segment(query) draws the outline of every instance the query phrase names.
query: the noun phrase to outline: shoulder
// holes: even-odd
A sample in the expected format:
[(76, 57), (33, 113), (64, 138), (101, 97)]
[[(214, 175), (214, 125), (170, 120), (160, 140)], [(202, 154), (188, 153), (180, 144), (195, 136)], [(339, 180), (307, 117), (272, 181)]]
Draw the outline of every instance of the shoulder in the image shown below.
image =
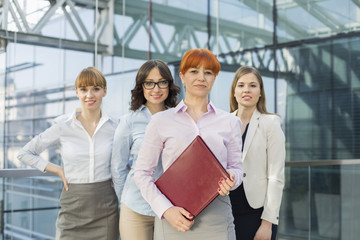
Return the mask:
[(144, 106), (142, 106), (142, 107), (134, 111), (132, 110), (129, 112), (121, 116), (120, 121), (121, 122), (124, 124), (131, 126), (132, 125), (139, 122), (147, 122), (150, 120), (151, 116), (151, 114), (148, 109)]
[(46, 132), (52, 132), (52, 134), (59, 134), (63, 132), (63, 130), (68, 128), (69, 120), (70, 119), (71, 119), (72, 114), (65, 114), (58, 116), (50, 121), (50, 127), (46, 129)]
[(115, 117), (111, 115), (108, 115), (108, 118), (110, 122), (117, 123), (119, 122), (119, 118)]
[(216, 111), (216, 115), (218, 116), (219, 120), (224, 121), (226, 121), (232, 124), (236, 124), (241, 122), (239, 118), (235, 115), (237, 114), (227, 112), (221, 109), (217, 108)]
[(108, 115), (107, 118), (108, 118), (107, 120), (107, 124), (111, 126), (112, 128), (116, 129), (119, 123), (119, 118), (113, 117), (115, 116)]
[(134, 119), (135, 117), (136, 119), (136, 115), (134, 111), (132, 111), (130, 112), (120, 116), (119, 120), (118, 129), (122, 129), (127, 128), (129, 131), (131, 126)]
[(126, 122), (127, 122), (132, 119), (132, 118), (134, 115), (134, 111), (132, 111), (130, 112), (120, 116), (119, 120), (121, 123)]
[(176, 113), (175, 108), (169, 108), (169, 109), (162, 111), (156, 113), (152, 115), (151, 120), (152, 121), (157, 121), (164, 120), (168, 119)]
[(284, 132), (283, 131), (281, 127), (281, 117), (275, 114), (261, 114), (261, 115), (259, 119), (259, 125), (261, 129), (269, 134)]
[(262, 123), (267, 125), (280, 124), (281, 121), (280, 116), (279, 116), (275, 114), (261, 114), (260, 116), (260, 120)]
[(64, 114), (59, 116), (52, 120), (52, 125), (61, 124), (63, 124), (67, 122), (71, 119), (72, 115), (72, 113), (67, 113), (69, 114)]

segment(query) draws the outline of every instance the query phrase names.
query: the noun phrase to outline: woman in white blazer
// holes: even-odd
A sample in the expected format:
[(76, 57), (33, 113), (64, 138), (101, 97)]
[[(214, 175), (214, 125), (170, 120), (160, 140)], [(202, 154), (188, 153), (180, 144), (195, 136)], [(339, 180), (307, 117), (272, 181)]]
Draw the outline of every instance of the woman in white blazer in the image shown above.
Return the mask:
[(230, 109), (233, 114), (239, 117), (242, 122), (243, 154), (242, 153), (243, 169), (243, 182), (239, 188), (231, 192), (230, 197), (232, 205), (237, 239), (252, 239), (259, 240), (267, 239), (275, 240), (284, 183), (285, 147), (285, 137), (280, 125), (280, 119), (278, 115), (269, 113), (266, 109), (265, 100), (265, 94), (262, 77), (257, 69), (249, 66), (244, 66), (239, 68), (235, 74), (232, 84), (230, 94)]

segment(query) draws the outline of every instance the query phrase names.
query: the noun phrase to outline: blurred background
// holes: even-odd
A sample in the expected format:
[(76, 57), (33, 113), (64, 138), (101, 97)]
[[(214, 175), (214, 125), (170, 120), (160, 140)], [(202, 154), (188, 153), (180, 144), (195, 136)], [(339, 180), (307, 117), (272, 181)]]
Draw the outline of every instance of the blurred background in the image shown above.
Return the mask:
[[(17, 152), (32, 138), (50, 126), (52, 119), (59, 115), (70, 112), (79, 105), (74, 89), (75, 78), (82, 69), (89, 66), (95, 66), (103, 72), (108, 82), (108, 93), (103, 103), (103, 110), (117, 118), (129, 111), (130, 91), (133, 87), (138, 68), (148, 59), (161, 59), (170, 66), (177, 83), (181, 86), (178, 70), (182, 55), (188, 50), (194, 48), (208, 48), (217, 56), (222, 67), (209, 98), (218, 107), (229, 112), (229, 90), (235, 71), (242, 65), (254, 65), (261, 73), (264, 80), (268, 111), (280, 114), (286, 138), (286, 182), (280, 216), (278, 239), (333, 239), (356, 240), (360, 237), (359, 203), (360, 189), (357, 184), (360, 180), (360, 0), (136, 0), (0, 0), (0, 239), (54, 239), (56, 220), (62, 183), (59, 178), (29, 169), (16, 159)], [(61, 163), (58, 148), (54, 147), (42, 153), (43, 157), (54, 163)]]

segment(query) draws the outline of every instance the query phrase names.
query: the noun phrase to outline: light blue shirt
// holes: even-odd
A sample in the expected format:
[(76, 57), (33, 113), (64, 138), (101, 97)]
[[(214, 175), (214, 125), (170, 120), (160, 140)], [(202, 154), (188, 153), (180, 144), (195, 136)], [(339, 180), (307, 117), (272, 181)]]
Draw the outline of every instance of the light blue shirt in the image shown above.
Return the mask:
[[(119, 202), (124, 204), (132, 210), (140, 214), (150, 216), (155, 216), (150, 206), (143, 198), (138, 188), (133, 180), (135, 165), (138, 153), (140, 149), (142, 141), (144, 137), (146, 127), (150, 121), (152, 115), (146, 106), (142, 105), (139, 109), (123, 116), (120, 118), (120, 122), (115, 132), (113, 146), (111, 164), (111, 171), (115, 189)], [(157, 179), (162, 173), (161, 160), (154, 174), (154, 178)]]

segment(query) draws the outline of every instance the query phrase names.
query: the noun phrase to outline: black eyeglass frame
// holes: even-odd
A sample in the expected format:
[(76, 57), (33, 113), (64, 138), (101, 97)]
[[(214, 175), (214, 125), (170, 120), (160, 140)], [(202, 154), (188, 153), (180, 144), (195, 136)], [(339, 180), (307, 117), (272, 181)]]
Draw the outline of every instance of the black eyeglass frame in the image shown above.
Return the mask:
[[(142, 85), (146, 90), (150, 90), (154, 89), (156, 85), (161, 89), (164, 89), (169, 88), (170, 82), (167, 80), (161, 80), (163, 81), (156, 82), (148, 81), (144, 81), (142, 84)], [(164, 83), (165, 81), (167, 84), (167, 86), (166, 87), (162, 87), (161, 88), (160, 83)], [(146, 83), (152, 83), (153, 85), (153, 87), (149, 87), (151, 88), (145, 86)]]

